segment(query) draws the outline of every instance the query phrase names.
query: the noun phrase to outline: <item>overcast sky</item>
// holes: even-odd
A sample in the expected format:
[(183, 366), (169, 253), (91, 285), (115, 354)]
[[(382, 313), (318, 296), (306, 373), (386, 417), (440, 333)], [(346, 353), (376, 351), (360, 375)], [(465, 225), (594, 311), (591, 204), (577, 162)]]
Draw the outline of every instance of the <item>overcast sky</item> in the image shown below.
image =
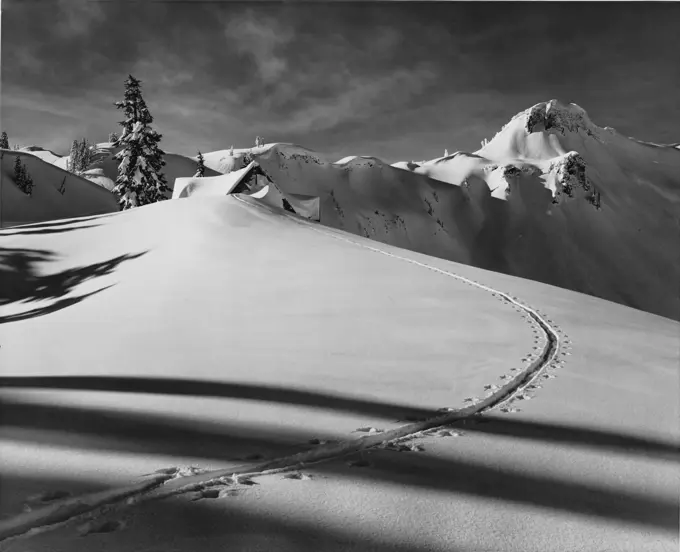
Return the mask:
[(679, 3), (405, 3), (201, 2), (197, 1), (93, 2), (74, 0), (3, 0), (2, 9), (2, 125), (13, 143), (36, 144), (65, 153), (74, 137), (104, 142), (122, 116), (111, 103), (122, 98), (124, 81), (129, 72), (142, 81), (143, 92), (166, 150), (195, 156), (195, 152), (253, 145), (256, 134), (268, 141), (294, 142), (337, 158), (352, 154), (374, 155), (388, 161), (434, 158), (446, 149), (474, 151), (516, 113), (551, 97), (580, 104), (600, 126), (610, 126), (627, 135), (663, 143), (680, 141)]

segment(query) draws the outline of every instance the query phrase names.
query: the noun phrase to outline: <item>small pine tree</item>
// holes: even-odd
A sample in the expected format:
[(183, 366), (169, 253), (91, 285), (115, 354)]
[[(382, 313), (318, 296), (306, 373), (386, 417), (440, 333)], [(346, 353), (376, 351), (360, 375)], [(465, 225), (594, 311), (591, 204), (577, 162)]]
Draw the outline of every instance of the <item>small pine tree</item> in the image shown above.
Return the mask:
[(124, 130), (117, 143), (124, 147), (114, 158), (120, 162), (116, 184), (113, 190), (120, 198), (121, 209), (127, 209), (152, 203), (166, 199), (164, 193), (170, 191), (161, 169), (165, 164), (162, 158), (163, 152), (158, 146), (162, 136), (149, 125), (154, 121), (141, 94), (140, 81), (130, 75), (125, 82), (124, 100), (115, 103), (116, 107), (124, 112), (125, 120), (120, 123)]
[(264, 140), (262, 137), (258, 136), (257, 136), (255, 141), (255, 145), (256, 147), (260, 147), (264, 146)]
[(30, 175), (27, 171), (25, 166), (23, 166), (23, 171), (22, 169), (24, 182), (23, 189), (24, 193), (30, 196), (32, 195), (33, 183), (32, 177)]
[(444, 156), (447, 157), (448, 157), (448, 151), (449, 150), (445, 149)]
[(77, 172), (77, 167), (79, 166), (79, 162), (78, 157), (79, 153), (78, 140), (73, 140), (70, 150), (68, 161), (68, 170), (71, 172)]
[(198, 160), (197, 171), (194, 177), (204, 177), (205, 167), (204, 163), (204, 159), (200, 151), (198, 151), (197, 162)]
[(118, 134), (115, 132), (111, 132), (109, 135), (109, 142), (112, 143), (116, 143), (118, 140)]
[(229, 155), (233, 157), (234, 155), (234, 147), (235, 146), (231, 145), (229, 153)]
[(14, 167), (14, 181), (17, 186), (21, 189), (23, 189), (24, 175), (23, 166), (21, 162), (21, 158), (18, 154), (15, 158)]
[(26, 167), (21, 161), (21, 157), (17, 155), (15, 158), (14, 169), (14, 181), (21, 191), (30, 196), (32, 193), (33, 185), (33, 181), (29, 173), (27, 172)]
[(8, 137), (7, 133), (4, 130), (0, 136), (0, 149), (10, 149)]

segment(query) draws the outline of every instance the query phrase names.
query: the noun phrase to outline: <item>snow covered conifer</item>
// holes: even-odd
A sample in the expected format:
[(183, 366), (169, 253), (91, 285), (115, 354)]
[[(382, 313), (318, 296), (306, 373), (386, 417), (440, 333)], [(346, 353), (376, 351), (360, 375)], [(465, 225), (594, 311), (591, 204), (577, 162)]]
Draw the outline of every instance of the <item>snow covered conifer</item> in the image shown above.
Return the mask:
[(78, 153), (79, 149), (77, 140), (73, 140), (70, 151), (68, 161), (68, 170), (72, 172), (76, 172), (76, 167), (79, 165), (78, 160)]
[(21, 158), (18, 154), (15, 158), (14, 169), (14, 180), (16, 184), (19, 188), (23, 188), (24, 173), (23, 166), (21, 162)]
[(111, 132), (109, 135), (109, 142), (111, 143), (115, 143), (118, 139), (118, 134), (115, 132)]
[(0, 136), (0, 149), (10, 149), (8, 137), (7, 133), (4, 130)]
[(152, 203), (166, 199), (164, 193), (170, 190), (161, 171), (165, 163), (162, 158), (163, 152), (158, 146), (162, 136), (149, 125), (154, 121), (141, 94), (140, 81), (130, 75), (125, 82), (125, 91), (124, 100), (115, 103), (116, 107), (124, 112), (125, 120), (120, 123), (124, 130), (117, 143), (124, 148), (114, 158), (120, 162), (116, 184), (113, 190), (120, 198), (121, 209), (123, 210)]
[(200, 151), (199, 150), (197, 158), (198, 164), (197, 171), (195, 175), (195, 177), (204, 177), (205, 167), (204, 163), (204, 159)]
[(18, 154), (15, 158), (14, 169), (14, 180), (16, 184), (25, 194), (30, 195), (32, 194), (33, 183), (32, 179), (28, 173), (27, 173), (25, 165), (21, 162), (21, 158)]

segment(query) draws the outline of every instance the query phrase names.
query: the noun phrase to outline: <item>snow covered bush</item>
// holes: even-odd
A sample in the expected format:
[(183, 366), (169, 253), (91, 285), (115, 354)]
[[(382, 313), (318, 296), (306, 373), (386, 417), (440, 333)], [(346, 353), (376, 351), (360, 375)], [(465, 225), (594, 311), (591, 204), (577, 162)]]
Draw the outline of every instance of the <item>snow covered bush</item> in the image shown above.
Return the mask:
[(161, 169), (165, 164), (162, 158), (163, 153), (158, 146), (162, 136), (149, 125), (154, 121), (141, 94), (140, 81), (130, 75), (125, 82), (124, 100), (115, 103), (116, 107), (124, 112), (125, 120), (120, 123), (124, 130), (117, 143), (124, 148), (114, 158), (119, 161), (118, 176), (113, 190), (120, 198), (121, 209), (123, 210), (156, 202), (166, 199), (165, 192), (170, 191)]
[(0, 149), (10, 149), (8, 137), (7, 133), (4, 130), (0, 136)]

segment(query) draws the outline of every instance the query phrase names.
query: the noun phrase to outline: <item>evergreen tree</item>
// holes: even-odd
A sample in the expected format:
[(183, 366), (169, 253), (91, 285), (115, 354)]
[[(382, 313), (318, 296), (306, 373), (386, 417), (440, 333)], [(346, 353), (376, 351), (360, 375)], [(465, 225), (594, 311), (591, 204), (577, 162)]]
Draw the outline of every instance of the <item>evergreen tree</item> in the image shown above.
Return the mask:
[(120, 198), (121, 209), (127, 209), (152, 203), (166, 199), (163, 193), (170, 190), (161, 171), (165, 163), (162, 158), (163, 153), (158, 146), (162, 136), (149, 125), (154, 121), (141, 94), (140, 81), (130, 75), (125, 82), (124, 100), (115, 103), (116, 107), (123, 110), (126, 119), (119, 124), (124, 128), (118, 142), (123, 148), (114, 158), (120, 162), (116, 184), (113, 190)]
[(110, 143), (114, 143), (117, 142), (118, 138), (118, 134), (115, 132), (111, 132), (109, 135), (109, 141)]
[(23, 166), (21, 162), (21, 158), (18, 154), (15, 158), (14, 167), (14, 181), (17, 186), (21, 189), (23, 189), (24, 179), (24, 171)]
[(197, 158), (198, 162), (197, 171), (195, 175), (195, 177), (204, 177), (205, 167), (204, 163), (204, 159), (200, 151), (198, 151), (198, 155)]
[(32, 195), (33, 183), (32, 177), (30, 175), (27, 171), (25, 165), (22, 165), (23, 186), (23, 190), (28, 196)]
[(229, 155), (233, 157), (234, 155), (234, 147), (235, 146), (231, 145)]
[(4, 130), (0, 136), (0, 149), (10, 149), (8, 137), (7, 133)]
[(14, 169), (14, 181), (21, 191), (28, 195), (32, 195), (33, 182), (32, 178), (28, 173), (25, 166), (21, 161), (21, 157), (17, 155), (15, 158)]
[(68, 164), (68, 170), (71, 172), (77, 172), (77, 168), (79, 165), (78, 155), (79, 155), (78, 140), (73, 140), (70, 151), (69, 155)]

